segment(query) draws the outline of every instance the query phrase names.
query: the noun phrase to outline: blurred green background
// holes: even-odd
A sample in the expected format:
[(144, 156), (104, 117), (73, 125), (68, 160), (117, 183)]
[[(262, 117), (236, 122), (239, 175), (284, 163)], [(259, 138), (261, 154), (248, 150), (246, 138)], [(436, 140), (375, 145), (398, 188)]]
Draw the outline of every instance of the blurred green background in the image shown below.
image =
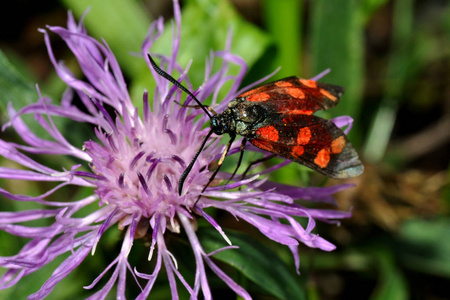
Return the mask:
[[(259, 253), (260, 265), (256, 264), (253, 274), (237, 263), (233, 264), (238, 271), (223, 267), (258, 299), (450, 299), (450, 219), (449, 215), (450, 101), (450, 6), (447, 0), (315, 0), (311, 1), (289, 0), (182, 0), (182, 35), (179, 64), (184, 65), (193, 58), (190, 74), (194, 86), (201, 85), (205, 60), (211, 50), (223, 49), (228, 31), (233, 30), (232, 52), (242, 56), (250, 67), (244, 83), (250, 83), (270, 73), (279, 66), (283, 67), (271, 80), (293, 75), (309, 78), (328, 68), (332, 71), (321, 81), (345, 86), (346, 92), (339, 105), (323, 114), (328, 117), (345, 114), (353, 117), (355, 121), (350, 137), (358, 149), (366, 166), (364, 175), (351, 181), (357, 187), (338, 194), (339, 210), (352, 210), (354, 216), (340, 225), (319, 224), (315, 232), (337, 244), (337, 251), (327, 253), (300, 247), (301, 277), (296, 276), (289, 252), (253, 232), (251, 239), (232, 232), (233, 239), (250, 244), (244, 248), (242, 256), (256, 245), (263, 244), (264, 253)], [(151, 21), (162, 14), (168, 21), (172, 16), (172, 2), (167, 0), (130, 1), (118, 0), (80, 0), (42, 1), (21, 0), (12, 2), (0, 14), (0, 112), (2, 125), (8, 120), (4, 109), (10, 100), (16, 109), (37, 99), (34, 84), (39, 83), (42, 92), (58, 100), (65, 87), (54, 72), (47, 55), (42, 34), (36, 30), (47, 25), (66, 26), (67, 10), (72, 10), (77, 19), (90, 7), (84, 21), (89, 33), (98, 38), (104, 38), (113, 50), (126, 76), (133, 98), (139, 104), (144, 87), (152, 89), (151, 76), (142, 59), (131, 53), (139, 53), (141, 44)], [(80, 299), (90, 295), (80, 287), (90, 283), (115, 256), (120, 235), (112, 233), (103, 246), (55, 289), (48, 299)], [(0, 292), (1, 299), (21, 299), (36, 291), (56, 266), (57, 262), (34, 275), (26, 278), (17, 286)], [(322, 180), (305, 174), (298, 166), (291, 166), (273, 175), (275, 180), (291, 184), (317, 185)], [(24, 241), (2, 233), (0, 237), (0, 255), (13, 255)], [(62, 42), (52, 36), (57, 57), (77, 71), (76, 62)], [(268, 285), (259, 278), (271, 270), (260, 267), (267, 260), (280, 268), (278, 281)], [(159, 282), (151, 294), (152, 299), (167, 299), (169, 290), (166, 278), (161, 274)], [(151, 51), (169, 53), (170, 45), (170, 29)], [(217, 280), (211, 279), (211, 286), (218, 291), (215, 299), (230, 299), (229, 291)], [(10, 191), (32, 190), (39, 187), (0, 181)], [(1, 198), (0, 211), (19, 210), (22, 205)], [(220, 223), (242, 231), (227, 215)], [(213, 249), (217, 246), (206, 230), (203, 241)], [(86, 132), (80, 132), (74, 140), (84, 141)], [(15, 139), (12, 133), (0, 133), (4, 139)], [(220, 261), (230, 264), (230, 258), (217, 256)], [(137, 255), (132, 265), (140, 265)], [(145, 260), (146, 251), (143, 246), (141, 252)], [(329, 181), (325, 184), (336, 184), (341, 182)]]

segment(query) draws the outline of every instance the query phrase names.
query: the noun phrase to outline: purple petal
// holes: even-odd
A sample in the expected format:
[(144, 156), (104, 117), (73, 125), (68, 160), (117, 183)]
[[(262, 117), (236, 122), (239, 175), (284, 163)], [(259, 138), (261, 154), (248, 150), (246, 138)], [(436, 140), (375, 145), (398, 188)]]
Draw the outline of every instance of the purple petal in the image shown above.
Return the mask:
[(32, 300), (35, 299), (41, 299), (47, 296), (53, 290), (54, 286), (62, 280), (78, 266), (90, 252), (90, 247), (86, 246), (82, 246), (77, 250), (62, 263), (58, 267), (53, 273), (51, 277), (43, 284), (39, 291), (29, 296), (28, 299)]

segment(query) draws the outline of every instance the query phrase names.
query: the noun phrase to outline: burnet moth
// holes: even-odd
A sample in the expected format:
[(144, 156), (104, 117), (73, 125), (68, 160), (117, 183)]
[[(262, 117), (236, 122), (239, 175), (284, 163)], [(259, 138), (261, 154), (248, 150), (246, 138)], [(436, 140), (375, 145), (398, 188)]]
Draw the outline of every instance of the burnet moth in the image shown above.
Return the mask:
[(210, 136), (214, 133), (218, 135), (229, 133), (230, 139), (219, 161), (216, 169), (202, 191), (202, 194), (216, 176), (231, 146), (237, 135), (243, 136), (241, 151), (236, 170), (232, 175), (233, 177), (241, 163), (246, 141), (257, 147), (306, 166), (329, 177), (343, 179), (357, 176), (362, 174), (364, 169), (356, 151), (342, 130), (329, 120), (313, 115), (317, 110), (325, 110), (337, 105), (344, 91), (342, 87), (294, 77), (290, 77), (275, 81), (250, 90), (233, 99), (222, 113), (216, 113), (203, 104), (187, 89), (167, 73), (157, 66), (152, 57), (148, 55), (151, 65), (157, 73), (188, 94), (210, 118), (210, 130), (198, 151), (180, 177), (178, 191), (181, 196), (184, 182), (186, 178)]

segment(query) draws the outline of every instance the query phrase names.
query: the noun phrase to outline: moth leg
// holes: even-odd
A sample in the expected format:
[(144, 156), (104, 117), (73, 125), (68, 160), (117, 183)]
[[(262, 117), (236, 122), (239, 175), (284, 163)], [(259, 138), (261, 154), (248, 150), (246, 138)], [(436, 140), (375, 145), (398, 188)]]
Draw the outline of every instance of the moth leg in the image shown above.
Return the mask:
[(259, 159), (255, 160), (251, 162), (250, 162), (248, 166), (244, 172), (241, 177), (241, 180), (243, 180), (249, 171), (250, 171), (251, 167), (257, 164), (264, 162), (273, 158), (277, 156), (276, 154), (271, 154), (273, 155), (266, 156)]
[(203, 193), (210, 184), (214, 179), (221, 167), (226, 156), (229, 151), (230, 148), (236, 137), (236, 135), (230, 135), (230, 140), (227, 145), (218, 162), (217, 167), (213, 174), (211, 176), (209, 180), (202, 190), (195, 203), (194, 204), (194, 208), (200, 199)]
[(226, 183), (227, 186), (232, 180), (236, 174), (242, 162), (243, 157), (245, 148), (245, 143), (246, 145), (247, 139), (245, 138), (243, 138), (240, 148), (240, 155), (238, 160), (237, 165), (234, 171), (231, 176)]

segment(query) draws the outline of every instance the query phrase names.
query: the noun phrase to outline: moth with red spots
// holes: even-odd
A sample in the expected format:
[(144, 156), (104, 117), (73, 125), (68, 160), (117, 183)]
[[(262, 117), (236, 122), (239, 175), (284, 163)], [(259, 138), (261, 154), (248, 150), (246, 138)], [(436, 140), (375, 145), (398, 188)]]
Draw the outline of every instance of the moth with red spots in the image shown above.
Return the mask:
[(222, 113), (211, 115), (209, 110), (188, 90), (172, 77), (158, 67), (149, 55), (150, 61), (156, 72), (190, 95), (211, 119), (210, 130), (200, 148), (180, 178), (178, 191), (181, 196), (184, 182), (192, 167), (212, 133), (219, 135), (226, 133), (230, 134), (230, 140), (218, 163), (218, 167), (203, 190), (212, 182), (237, 135), (243, 136), (238, 166), (242, 159), (244, 147), (247, 141), (257, 147), (306, 166), (316, 171), (332, 178), (346, 178), (358, 176), (363, 173), (364, 168), (354, 148), (342, 130), (331, 121), (312, 114), (319, 110), (325, 110), (337, 105), (344, 91), (342, 87), (294, 77), (285, 78), (259, 87), (246, 92), (233, 99)]

